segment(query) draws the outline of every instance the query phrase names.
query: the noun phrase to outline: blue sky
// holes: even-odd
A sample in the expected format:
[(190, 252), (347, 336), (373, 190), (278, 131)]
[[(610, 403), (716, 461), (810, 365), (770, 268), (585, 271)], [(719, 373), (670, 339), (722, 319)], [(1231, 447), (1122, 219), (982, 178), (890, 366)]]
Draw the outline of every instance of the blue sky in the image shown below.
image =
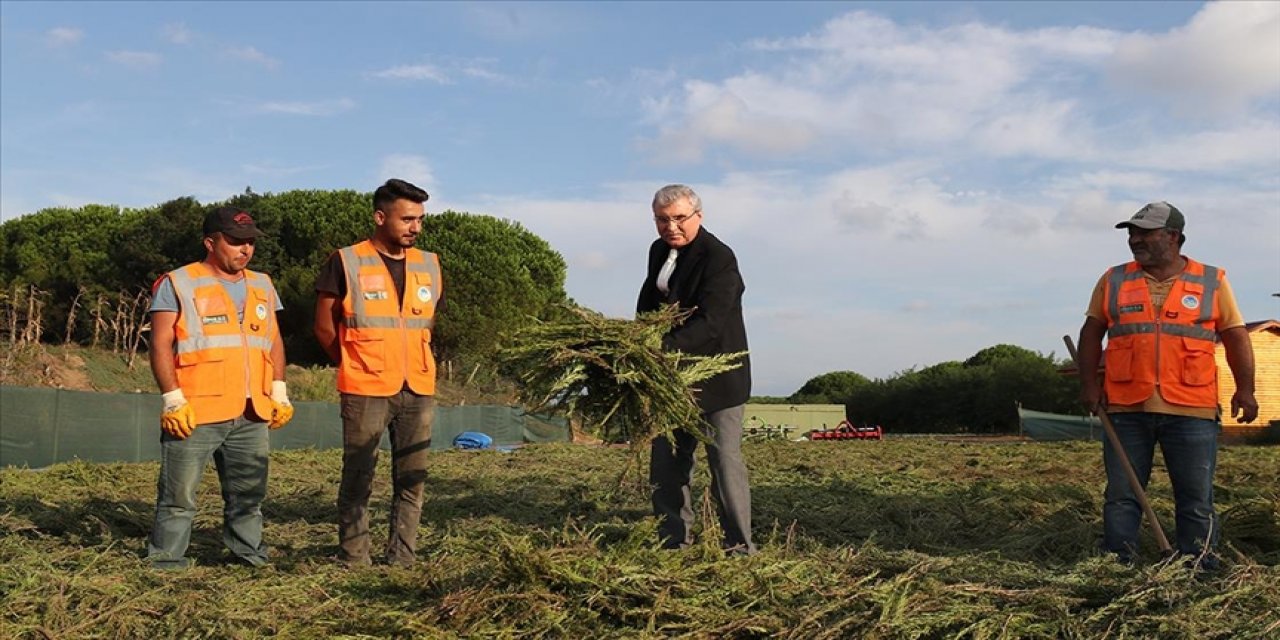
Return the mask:
[(1123, 232), (1111, 227), (1150, 200), (1169, 200), (1188, 216), (1186, 255), (1226, 268), (1247, 319), (1280, 318), (1280, 222), (1280, 3), (1107, 2), (681, 3), (88, 3), (0, 2), (0, 218), (9, 219), (47, 207), (94, 203), (147, 206), (185, 195), (214, 202), (245, 190), (371, 189), (389, 177), (406, 177), (431, 191), (428, 211), (453, 209), (514, 219), (549, 241), (569, 262), (568, 291), (578, 302), (612, 315), (630, 316), (654, 231), (647, 205), (655, 189), (673, 181), (692, 185), (704, 197), (705, 226), (736, 249), (747, 286), (745, 301), (757, 394), (788, 395), (815, 374), (850, 369), (874, 378), (969, 355), (998, 342), (1062, 354), (1061, 335), (1077, 331), (1092, 286), (1105, 267), (1128, 260)]

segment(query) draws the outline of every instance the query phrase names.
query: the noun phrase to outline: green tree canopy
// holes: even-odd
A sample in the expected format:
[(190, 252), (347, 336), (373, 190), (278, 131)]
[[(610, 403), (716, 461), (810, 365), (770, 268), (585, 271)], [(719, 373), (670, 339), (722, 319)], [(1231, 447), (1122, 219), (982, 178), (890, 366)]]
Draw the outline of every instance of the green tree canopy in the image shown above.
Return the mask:
[[(78, 209), (52, 208), (0, 223), (0, 284), (30, 284), (52, 293), (46, 308), (46, 339), (60, 339), (64, 334), (62, 321), (78, 288), (111, 293), (131, 293), (148, 287), (163, 273), (204, 257), (200, 227), (205, 214), (217, 205), (230, 204), (250, 210), (265, 235), (258, 239), (250, 268), (270, 274), (285, 306), (280, 318), (289, 360), (306, 364), (326, 361), (312, 335), (316, 276), (334, 250), (367, 238), (373, 229), (371, 192), (298, 190), (275, 194), (257, 194), (248, 189), (226, 202), (202, 204), (187, 196), (144, 209), (126, 211), (114, 206), (90, 205)], [(564, 288), (567, 268), (563, 258), (549, 244), (517, 223), (489, 216), (448, 211), (427, 217), (418, 245), (441, 256), (446, 303), (433, 339), (444, 359), (484, 360), (496, 349), (502, 334), (534, 318), (548, 318), (562, 311), (568, 300)]]
[(809, 380), (798, 390), (787, 399), (792, 403), (835, 404), (845, 404), (849, 402), (857, 389), (870, 383), (869, 379), (864, 376), (853, 371), (835, 371), (822, 374)]
[(946, 361), (923, 368), (904, 371), (884, 380), (878, 380), (856, 387), (847, 403), (847, 413), (854, 422), (880, 424), (892, 432), (948, 432), (1005, 433), (1019, 430), (1016, 403), (1043, 411), (1070, 413), (1076, 411), (1077, 380), (1073, 377), (1061, 375), (1053, 358), (1017, 346), (1004, 344), (985, 348), (963, 362)]
[(567, 267), (563, 257), (544, 240), (525, 229), (518, 223), (489, 216), (447, 211), (428, 218), (424, 234), (423, 246), (439, 255), (443, 271), (445, 309), (439, 320), (433, 341), (444, 358), (460, 358), (467, 361), (487, 360), (505, 334), (536, 318), (550, 318), (557, 314), (568, 299), (564, 289)]

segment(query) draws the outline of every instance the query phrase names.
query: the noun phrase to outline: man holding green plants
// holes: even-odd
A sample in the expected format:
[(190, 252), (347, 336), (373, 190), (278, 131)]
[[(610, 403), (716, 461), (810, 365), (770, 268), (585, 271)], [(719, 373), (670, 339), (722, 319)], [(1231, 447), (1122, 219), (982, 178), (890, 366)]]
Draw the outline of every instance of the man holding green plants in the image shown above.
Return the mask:
[(161, 446), (162, 454), (153, 529), (148, 542), (147, 558), (155, 568), (184, 568), (191, 563), (186, 556), (196, 509), (195, 496), (204, 468), (211, 457), (215, 462), (224, 500), (223, 543), (242, 561), (256, 567), (267, 563), (267, 546), (263, 544), (261, 503), (266, 493), (269, 445), (268, 430), (282, 427), (294, 415), (284, 382), (285, 356), (275, 314), (283, 307), (269, 277), (246, 268), (254, 253), (255, 239), (261, 234), (249, 212), (225, 205), (208, 213), (203, 224), (205, 259), (169, 272), (155, 282), (150, 310), (152, 329), (150, 364), (163, 398)]
[[(695, 191), (686, 185), (670, 184), (656, 191), (651, 207), (658, 236), (649, 247), (646, 277), (637, 299), (637, 313), (653, 311), (671, 303), (692, 314), (662, 338), (663, 350), (706, 356), (745, 352), (748, 348), (741, 301), (745, 288), (733, 250), (702, 226), (702, 201)], [(741, 450), (743, 416), (751, 385), (749, 357), (744, 355), (739, 366), (699, 383), (696, 399), (703, 418), (700, 425), (681, 425), (671, 440), (661, 437), (653, 439), (650, 464), (653, 511), (659, 519), (659, 538), (665, 548), (683, 548), (692, 544), (694, 518), (691, 485), (698, 439), (691, 430), (700, 429), (709, 437), (705, 447), (711, 478), (711, 490), (723, 532), (722, 547), (728, 555), (747, 555), (757, 552), (751, 537), (751, 498), (748, 473)]]

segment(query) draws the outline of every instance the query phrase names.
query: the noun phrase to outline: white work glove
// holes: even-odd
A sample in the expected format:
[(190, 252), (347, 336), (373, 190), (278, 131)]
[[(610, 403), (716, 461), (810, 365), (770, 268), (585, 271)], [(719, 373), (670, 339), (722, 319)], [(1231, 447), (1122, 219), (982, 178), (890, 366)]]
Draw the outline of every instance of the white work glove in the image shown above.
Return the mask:
[(187, 438), (196, 426), (196, 420), (193, 408), (187, 401), (181, 389), (181, 387), (162, 394), (163, 406), (163, 412), (161, 418), (161, 426), (164, 431), (174, 437), (181, 439)]
[(288, 398), (286, 382), (282, 380), (273, 380), (270, 396), (272, 407), (272, 414), (267, 426), (271, 429), (278, 429), (290, 421), (295, 411)]

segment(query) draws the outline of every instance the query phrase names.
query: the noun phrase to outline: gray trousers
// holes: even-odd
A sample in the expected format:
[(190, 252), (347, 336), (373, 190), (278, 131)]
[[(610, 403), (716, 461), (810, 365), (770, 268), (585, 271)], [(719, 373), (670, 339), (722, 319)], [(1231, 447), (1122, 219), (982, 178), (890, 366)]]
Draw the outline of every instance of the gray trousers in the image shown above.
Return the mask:
[(414, 562), (416, 555), (416, 538), (420, 519), (435, 403), (433, 396), (420, 396), (404, 390), (391, 397), (373, 397), (341, 393), (344, 447), (342, 472), (338, 493), (338, 508), (340, 560), (347, 564), (362, 565), (370, 563), (370, 541), (368, 507), (378, 455), (378, 448), (383, 432), (389, 429), (392, 449), (392, 490), (388, 540), (385, 547), (385, 560), (390, 564), (406, 566)]
[[(741, 451), (743, 404), (702, 415), (710, 426), (705, 428), (714, 441), (706, 446), (711, 479), (711, 491), (724, 535), (723, 548), (730, 553), (753, 553), (757, 550), (751, 540), (750, 490), (747, 471)], [(649, 479), (653, 488), (652, 501), (655, 515), (660, 519), (659, 535), (665, 548), (682, 548), (692, 544), (694, 516), (690, 486), (698, 441), (694, 435), (683, 430), (674, 433), (675, 446), (664, 437), (653, 440)]]

